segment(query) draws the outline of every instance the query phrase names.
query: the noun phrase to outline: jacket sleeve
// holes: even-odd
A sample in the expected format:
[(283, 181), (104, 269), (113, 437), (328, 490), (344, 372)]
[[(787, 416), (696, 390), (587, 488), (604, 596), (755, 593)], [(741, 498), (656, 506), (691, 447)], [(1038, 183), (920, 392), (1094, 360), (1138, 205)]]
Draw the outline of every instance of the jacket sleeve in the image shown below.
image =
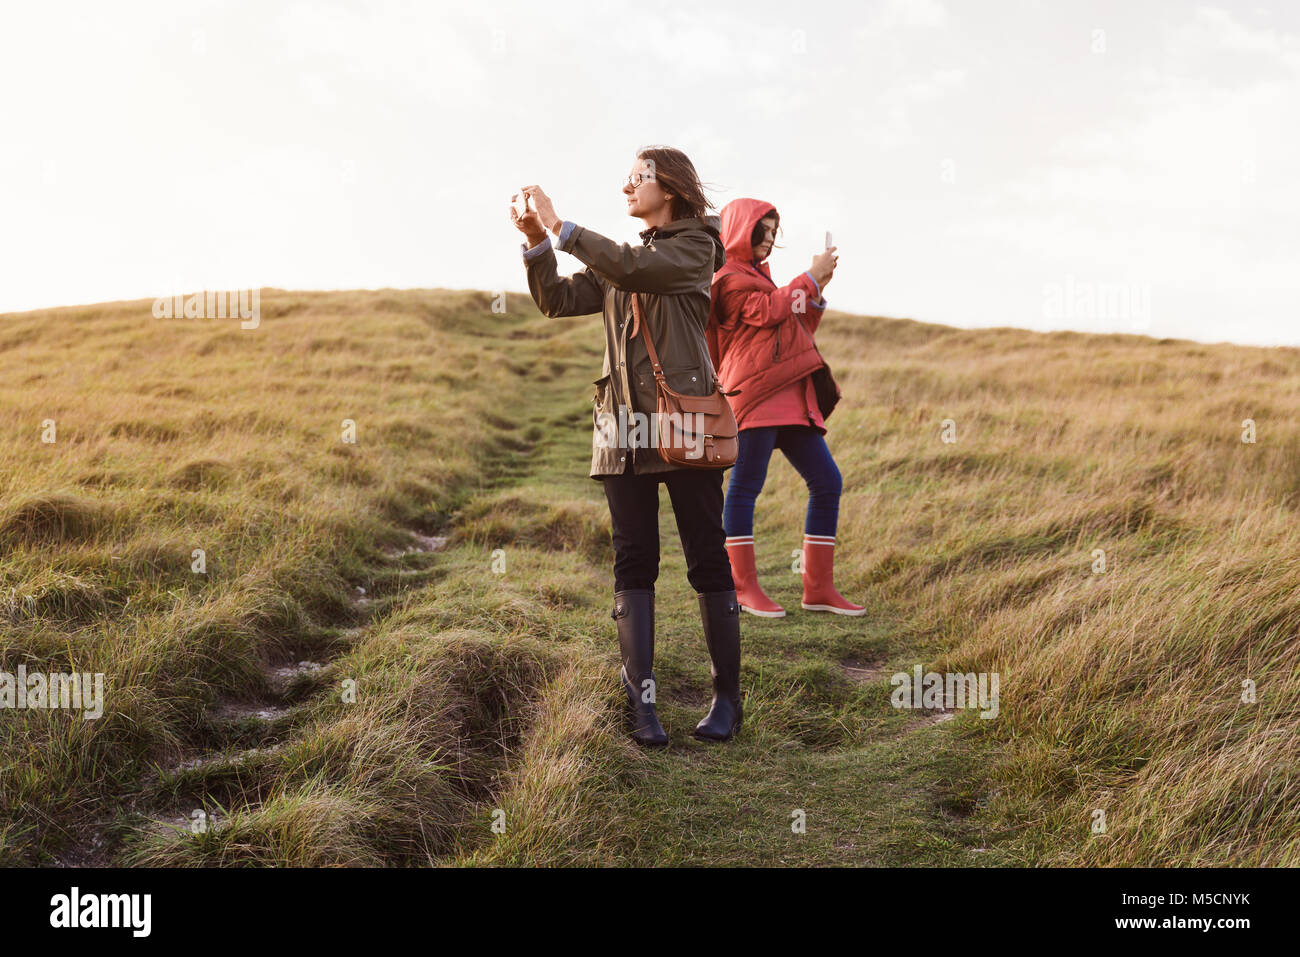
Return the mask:
[(819, 325), (824, 305), (818, 305), (819, 299), (814, 283), (805, 273), (786, 286), (775, 290), (722, 289), (723, 307), (726, 315), (738, 318), (749, 325), (761, 328), (774, 326), (798, 317), (804, 320), (806, 326), (811, 333)]
[(815, 334), (823, 317), (826, 306), (824, 297), (818, 304), (810, 300), (807, 304), (806, 310), (802, 317), (805, 326), (810, 334)]
[(576, 316), (602, 312), (604, 301), (604, 283), (590, 268), (570, 277), (562, 277), (558, 275), (556, 258), (553, 249), (549, 247), (540, 254), (526, 259), (527, 276), (530, 292), (539, 309), (549, 317)]
[(573, 255), (614, 286), (626, 291), (673, 295), (700, 291), (700, 274), (711, 273), (715, 247), (712, 238), (703, 231), (686, 231), (681, 234), (658, 240), (651, 246), (620, 244), (580, 226), (572, 231), (562, 250)]

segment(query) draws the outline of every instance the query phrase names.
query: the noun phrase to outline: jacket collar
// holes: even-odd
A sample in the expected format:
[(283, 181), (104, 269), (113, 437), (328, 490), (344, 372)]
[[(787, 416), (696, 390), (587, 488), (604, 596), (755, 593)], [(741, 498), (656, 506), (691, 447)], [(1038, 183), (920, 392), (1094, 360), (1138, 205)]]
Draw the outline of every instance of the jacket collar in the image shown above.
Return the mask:
[(726, 262), (726, 257), (721, 239), (719, 216), (704, 216), (679, 219), (659, 227), (652, 227), (639, 232), (643, 245), (652, 246), (656, 240), (668, 238), (685, 232), (700, 231), (710, 238), (714, 247), (713, 271), (721, 270)]

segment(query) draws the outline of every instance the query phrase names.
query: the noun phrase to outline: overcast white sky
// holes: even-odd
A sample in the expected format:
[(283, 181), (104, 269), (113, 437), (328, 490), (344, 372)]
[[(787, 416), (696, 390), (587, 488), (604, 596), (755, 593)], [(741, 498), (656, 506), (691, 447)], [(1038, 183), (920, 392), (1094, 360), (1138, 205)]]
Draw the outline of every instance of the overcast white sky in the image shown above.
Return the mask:
[(834, 308), (962, 325), (1133, 331), (1214, 341), (1300, 345), (1300, 4), (1289, 2), (894, 0), (673, 5), (641, 2), (302, 3), (251, 2), (4, 4), (0, 30), (0, 312), (203, 289), (431, 287), (526, 290), (506, 201), (516, 186), (537, 181), (552, 195), (561, 216), (631, 242), (641, 223), (626, 217), (619, 188), (638, 145), (666, 142), (687, 151), (721, 204), (740, 195), (768, 199), (781, 210), (786, 239), (771, 261), (780, 282), (803, 270), (829, 228), (841, 250), (840, 269), (826, 292)]

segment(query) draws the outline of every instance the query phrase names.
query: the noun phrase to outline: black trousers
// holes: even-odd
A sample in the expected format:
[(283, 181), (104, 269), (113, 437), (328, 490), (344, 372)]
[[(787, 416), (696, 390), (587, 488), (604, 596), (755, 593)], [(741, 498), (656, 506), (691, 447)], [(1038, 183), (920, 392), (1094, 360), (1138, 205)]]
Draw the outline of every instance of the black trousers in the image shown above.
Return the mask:
[(660, 556), (659, 525), (659, 483), (667, 486), (686, 560), (688, 581), (698, 594), (734, 590), (722, 521), (722, 469), (682, 469), (637, 476), (629, 469), (626, 473), (606, 476), (602, 480), (611, 515), (613, 529), (615, 592), (631, 589), (653, 589), (658, 575)]

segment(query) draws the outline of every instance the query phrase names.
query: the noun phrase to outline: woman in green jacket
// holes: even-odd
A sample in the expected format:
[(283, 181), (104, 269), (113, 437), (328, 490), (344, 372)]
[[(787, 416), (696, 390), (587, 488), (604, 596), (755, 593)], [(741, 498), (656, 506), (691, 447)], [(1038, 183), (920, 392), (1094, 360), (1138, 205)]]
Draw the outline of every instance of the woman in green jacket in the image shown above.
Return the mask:
[[(595, 381), (591, 477), (602, 482), (611, 513), (614, 550), (614, 608), (633, 738), (642, 745), (661, 746), (668, 740), (654, 710), (654, 589), (660, 557), (658, 527), (659, 482), (667, 486), (687, 562), (687, 577), (698, 596), (705, 637), (712, 663), (713, 702), (694, 734), (709, 740), (728, 740), (741, 726), (739, 611), (722, 527), (722, 470), (673, 467), (652, 446), (656, 429), (638, 427), (655, 413), (655, 381), (650, 360), (633, 319), (633, 296), (640, 296), (642, 318), (653, 341), (670, 388), (688, 395), (711, 395), (716, 377), (705, 338), (712, 274), (726, 262), (717, 217), (705, 215), (711, 208), (692, 163), (682, 152), (665, 146), (641, 149), (622, 189), (628, 214), (643, 221), (640, 244), (621, 244), (557, 216), (550, 198), (536, 185), (521, 190), (533, 207), (522, 213), (512, 208), (512, 222), (525, 236), (524, 256), (531, 295), (543, 313), (552, 317), (602, 313), (606, 348), (601, 377)], [(558, 277), (553, 245), (581, 260), (588, 268), (570, 277)]]

